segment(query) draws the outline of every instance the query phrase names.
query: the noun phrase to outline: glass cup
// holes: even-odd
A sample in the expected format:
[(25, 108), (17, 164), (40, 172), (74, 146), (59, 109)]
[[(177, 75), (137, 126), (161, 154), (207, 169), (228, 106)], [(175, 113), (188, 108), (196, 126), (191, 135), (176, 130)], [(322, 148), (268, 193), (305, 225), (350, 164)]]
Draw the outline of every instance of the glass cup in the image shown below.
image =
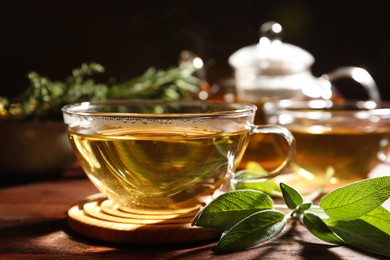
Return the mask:
[(307, 101), (281, 100), (277, 102), (269, 102), (263, 105), (267, 123), (285, 126), (292, 132), (296, 140), (296, 154), (290, 168), (289, 173), (278, 176), (277, 180), (285, 182), (305, 194), (321, 189), (326, 192), (338, 187), (366, 178), (372, 169), (385, 160), (389, 150), (390, 128), (390, 104), (385, 102), (363, 101), (343, 101), (315, 100)]
[(69, 139), (82, 168), (95, 186), (113, 202), (128, 210), (142, 214), (159, 214), (159, 212), (190, 212), (211, 200), (214, 194), (220, 191), (224, 184), (234, 180), (234, 172), (248, 144), (249, 136), (260, 133), (277, 135), (287, 142), (290, 148), (283, 163), (263, 178), (274, 177), (285, 170), (292, 159), (295, 151), (295, 140), (285, 127), (253, 124), (256, 106), (251, 104), (226, 103), (228, 102), (140, 100), (113, 100), (101, 102), (87, 102), (67, 105), (62, 109)]

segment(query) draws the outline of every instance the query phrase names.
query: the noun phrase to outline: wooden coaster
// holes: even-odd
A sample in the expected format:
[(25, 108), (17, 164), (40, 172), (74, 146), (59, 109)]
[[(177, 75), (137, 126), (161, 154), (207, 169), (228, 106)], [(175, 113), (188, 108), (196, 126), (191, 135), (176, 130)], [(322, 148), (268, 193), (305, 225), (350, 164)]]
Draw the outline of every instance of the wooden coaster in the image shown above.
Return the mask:
[(177, 244), (210, 240), (216, 240), (222, 235), (220, 231), (191, 226), (192, 219), (199, 209), (179, 214), (177, 213), (169, 213), (154, 215), (144, 215), (137, 213), (131, 212), (127, 209), (122, 209), (101, 194), (95, 194), (75, 205), (68, 210), (68, 224), (72, 230), (87, 237), (108, 242), (114, 242), (132, 244), (159, 245)]

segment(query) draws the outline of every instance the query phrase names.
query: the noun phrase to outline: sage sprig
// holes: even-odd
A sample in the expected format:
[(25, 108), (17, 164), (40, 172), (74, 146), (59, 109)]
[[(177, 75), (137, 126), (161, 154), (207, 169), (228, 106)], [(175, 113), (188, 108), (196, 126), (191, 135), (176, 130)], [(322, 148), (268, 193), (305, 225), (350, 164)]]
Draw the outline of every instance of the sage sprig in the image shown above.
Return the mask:
[(390, 257), (390, 212), (381, 205), (390, 197), (390, 175), (356, 182), (332, 191), (321, 199), (318, 205), (305, 201), (301, 194), (293, 188), (281, 182), (280, 187), (286, 206), (274, 204), (272, 198), (262, 191), (249, 189), (231, 191), (221, 195), (200, 210), (193, 220), (192, 225), (221, 230), (222, 234), (215, 251), (223, 253), (243, 250), (274, 238), (283, 232), (289, 220), (299, 220), (313, 235), (322, 240), (329, 243), (348, 246), (383, 256)]

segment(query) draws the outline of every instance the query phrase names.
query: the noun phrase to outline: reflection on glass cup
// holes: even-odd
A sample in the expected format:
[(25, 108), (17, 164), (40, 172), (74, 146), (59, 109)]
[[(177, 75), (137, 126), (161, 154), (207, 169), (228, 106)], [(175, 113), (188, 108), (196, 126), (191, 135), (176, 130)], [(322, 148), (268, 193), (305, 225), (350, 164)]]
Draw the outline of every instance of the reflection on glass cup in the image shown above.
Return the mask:
[(366, 178), (372, 169), (384, 160), (389, 151), (390, 127), (390, 104), (371, 101), (338, 101), (320, 100), (304, 101), (282, 100), (278, 102), (269, 102), (265, 104), (264, 109), (268, 123), (283, 125), (292, 132), (296, 140), (296, 155), (290, 169), (294, 173), (278, 177), (282, 181), (290, 184), (303, 192), (308, 192), (321, 186), (325, 181), (329, 181), (326, 191), (356, 181)]
[(259, 126), (253, 124), (256, 106), (250, 104), (192, 101), (194, 102), (176, 101), (129, 100), (123, 101), (89, 102), (68, 105), (63, 108), (63, 115), (70, 141), (84, 171), (95, 186), (111, 200), (123, 207), (139, 213), (178, 212), (189, 212), (206, 203), (230, 180), (234, 177), (234, 171), (238, 165), (248, 143), (249, 136), (259, 133), (269, 133), (279, 135), (289, 143), (290, 149), (284, 162), (267, 177), (274, 176), (286, 169), (294, 154), (294, 140), (289, 130), (279, 126)]

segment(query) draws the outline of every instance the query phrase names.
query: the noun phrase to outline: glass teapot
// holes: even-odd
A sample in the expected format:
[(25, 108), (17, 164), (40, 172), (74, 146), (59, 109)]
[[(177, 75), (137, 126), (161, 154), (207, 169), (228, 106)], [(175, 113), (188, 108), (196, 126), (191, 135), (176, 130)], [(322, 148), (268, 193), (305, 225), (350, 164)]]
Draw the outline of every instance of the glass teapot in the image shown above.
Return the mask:
[(260, 28), (261, 37), (258, 44), (245, 47), (232, 54), (229, 58), (229, 63), (235, 70), (236, 98), (241, 101), (251, 102), (259, 105), (271, 99), (284, 99), (288, 98), (301, 99), (335, 99), (341, 96), (332, 82), (338, 79), (348, 77), (359, 83), (366, 91), (369, 99), (379, 101), (380, 97), (378, 89), (374, 80), (368, 72), (362, 68), (356, 67), (340, 67), (329, 73), (318, 77), (313, 76), (310, 70), (315, 58), (309, 53), (303, 49), (293, 45), (281, 42), (282, 26), (278, 23), (272, 21), (263, 24)]

